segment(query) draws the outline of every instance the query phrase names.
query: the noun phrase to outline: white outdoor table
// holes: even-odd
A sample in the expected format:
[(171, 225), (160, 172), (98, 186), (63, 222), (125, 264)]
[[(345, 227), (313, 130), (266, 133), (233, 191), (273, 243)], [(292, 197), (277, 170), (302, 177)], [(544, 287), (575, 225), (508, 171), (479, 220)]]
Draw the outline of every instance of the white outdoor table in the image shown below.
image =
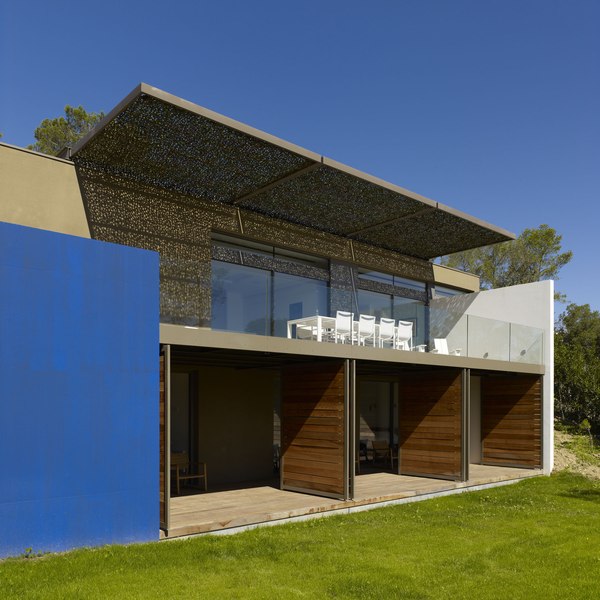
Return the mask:
[(331, 317), (319, 315), (314, 316), (306, 317), (298, 319), (290, 320), (287, 323), (287, 338), (292, 339), (292, 333), (294, 324), (298, 330), (298, 328), (316, 330), (316, 335), (317, 341), (321, 342), (323, 338), (323, 330), (326, 328), (335, 328), (335, 317)]

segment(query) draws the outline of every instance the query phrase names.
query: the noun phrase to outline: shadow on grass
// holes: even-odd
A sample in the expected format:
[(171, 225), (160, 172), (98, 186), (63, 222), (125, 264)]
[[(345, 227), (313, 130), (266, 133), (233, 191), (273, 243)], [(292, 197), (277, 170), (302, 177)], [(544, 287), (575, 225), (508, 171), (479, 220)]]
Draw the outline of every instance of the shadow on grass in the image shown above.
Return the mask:
[(598, 489), (572, 489), (566, 492), (558, 494), (563, 497), (570, 498), (585, 500), (597, 503), (600, 503), (600, 488)]

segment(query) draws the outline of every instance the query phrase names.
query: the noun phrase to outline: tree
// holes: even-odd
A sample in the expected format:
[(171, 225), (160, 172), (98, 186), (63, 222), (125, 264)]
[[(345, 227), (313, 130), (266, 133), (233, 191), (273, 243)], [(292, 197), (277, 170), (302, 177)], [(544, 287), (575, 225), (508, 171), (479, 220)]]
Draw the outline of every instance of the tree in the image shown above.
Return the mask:
[(591, 310), (589, 305), (578, 305), (571, 303), (560, 317), (555, 335), (555, 399), (557, 413), (563, 421), (568, 421), (579, 426), (587, 419), (592, 429), (600, 428), (600, 312)]
[(29, 149), (52, 155), (57, 155), (64, 146), (71, 145), (88, 133), (104, 117), (104, 113), (88, 113), (82, 106), (74, 107), (67, 105), (65, 108), (65, 117), (60, 117), (53, 119), (44, 119), (36, 129), (34, 135), (36, 142), (28, 147)]
[(482, 289), (503, 287), (549, 279), (558, 279), (558, 273), (572, 258), (572, 251), (561, 252), (563, 237), (545, 223), (536, 228), (524, 230), (515, 240), (453, 254), (442, 258), (441, 264), (461, 269), (480, 276)]
[(557, 329), (566, 345), (574, 348), (577, 347), (581, 349), (586, 357), (590, 359), (596, 358), (600, 359), (600, 311), (592, 311), (589, 304), (579, 305), (570, 303), (566, 308), (559, 318)]

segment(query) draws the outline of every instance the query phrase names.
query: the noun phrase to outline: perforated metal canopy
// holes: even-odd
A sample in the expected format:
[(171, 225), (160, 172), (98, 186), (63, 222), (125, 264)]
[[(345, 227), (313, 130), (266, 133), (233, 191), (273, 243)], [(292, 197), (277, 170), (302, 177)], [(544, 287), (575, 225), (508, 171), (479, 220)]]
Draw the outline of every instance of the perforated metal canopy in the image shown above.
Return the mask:
[(424, 197), (364, 173), (144, 84), (140, 84), (87, 136), (78, 142), (71, 154), (76, 164), (142, 183), (215, 202), (231, 205), (412, 256), (427, 259), (463, 250), (513, 239), (514, 234)]

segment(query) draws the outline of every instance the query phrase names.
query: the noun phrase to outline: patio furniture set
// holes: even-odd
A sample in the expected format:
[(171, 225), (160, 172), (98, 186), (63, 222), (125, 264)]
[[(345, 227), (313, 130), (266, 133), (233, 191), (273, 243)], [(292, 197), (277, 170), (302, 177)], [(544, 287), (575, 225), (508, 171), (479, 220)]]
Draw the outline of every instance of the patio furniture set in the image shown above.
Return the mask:
[[(360, 314), (358, 320), (354, 320), (354, 313), (345, 311), (337, 311), (335, 317), (316, 315), (287, 321), (287, 338), (292, 339), (314, 340), (320, 342), (324, 341), (336, 343), (397, 349), (401, 350), (425, 352), (427, 347), (424, 343), (413, 346), (413, 322), (381, 317), (378, 323), (376, 316)], [(447, 340), (443, 338), (435, 338), (431, 353), (460, 355), (461, 349), (448, 350)]]

